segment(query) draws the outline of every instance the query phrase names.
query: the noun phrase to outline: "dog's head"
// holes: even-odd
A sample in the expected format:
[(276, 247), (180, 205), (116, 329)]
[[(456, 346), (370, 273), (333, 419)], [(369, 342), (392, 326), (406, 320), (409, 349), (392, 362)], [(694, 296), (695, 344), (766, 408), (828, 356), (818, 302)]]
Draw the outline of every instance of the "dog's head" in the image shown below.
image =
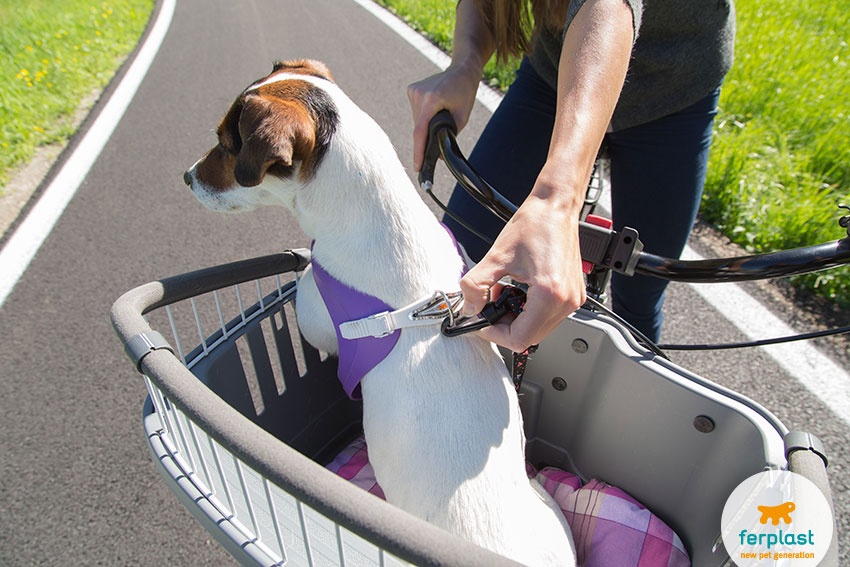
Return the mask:
[(333, 80), (326, 66), (318, 61), (301, 60), (275, 63), (271, 74), (253, 83), (238, 96), (217, 128), (218, 144), (210, 150), (184, 174), (184, 180), (201, 202), (212, 210), (228, 212), (251, 210), (267, 204), (287, 205), (287, 185), (308, 183), (321, 164), (337, 125), (338, 115), (333, 100), (323, 86), (325, 81), (329, 86)]

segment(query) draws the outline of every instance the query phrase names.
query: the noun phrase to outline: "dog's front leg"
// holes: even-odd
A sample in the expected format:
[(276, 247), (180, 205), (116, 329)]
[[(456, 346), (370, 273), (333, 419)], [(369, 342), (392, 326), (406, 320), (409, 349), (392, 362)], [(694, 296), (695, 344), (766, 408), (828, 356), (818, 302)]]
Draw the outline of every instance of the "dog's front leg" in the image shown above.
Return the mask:
[(336, 333), (332, 320), (316, 285), (313, 275), (312, 266), (308, 266), (299, 279), (296, 298), (296, 315), (299, 328), (304, 338), (316, 349), (332, 355), (338, 355), (338, 345)]

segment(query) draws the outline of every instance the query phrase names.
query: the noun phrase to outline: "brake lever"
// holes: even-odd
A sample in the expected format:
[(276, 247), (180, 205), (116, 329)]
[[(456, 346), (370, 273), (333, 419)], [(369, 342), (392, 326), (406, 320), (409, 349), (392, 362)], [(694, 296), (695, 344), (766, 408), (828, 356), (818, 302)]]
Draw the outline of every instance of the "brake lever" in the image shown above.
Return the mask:
[(487, 303), (479, 314), (467, 317), (455, 317), (453, 324), (448, 317), (442, 322), (441, 331), (444, 336), (454, 337), (473, 332), (494, 324), (510, 312), (516, 315), (522, 312), (526, 299), (526, 291), (521, 287), (514, 285), (506, 285), (497, 299)]

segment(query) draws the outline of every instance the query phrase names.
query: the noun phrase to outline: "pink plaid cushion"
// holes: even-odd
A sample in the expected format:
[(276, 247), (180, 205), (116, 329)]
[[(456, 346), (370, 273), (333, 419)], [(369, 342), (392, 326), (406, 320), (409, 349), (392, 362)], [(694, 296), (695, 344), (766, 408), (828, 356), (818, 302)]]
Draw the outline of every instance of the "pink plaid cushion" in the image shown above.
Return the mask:
[[(530, 478), (535, 478), (554, 499), (562, 510), (572, 530), (579, 564), (586, 567), (688, 567), (690, 562), (681, 540), (668, 526), (625, 492), (617, 488), (593, 479), (583, 486), (578, 476), (550, 467), (538, 472), (528, 463), (527, 470)], [(372, 467), (369, 463), (365, 440), (360, 437), (343, 450), (327, 468), (372, 494), (384, 498), (384, 494), (376, 481)]]

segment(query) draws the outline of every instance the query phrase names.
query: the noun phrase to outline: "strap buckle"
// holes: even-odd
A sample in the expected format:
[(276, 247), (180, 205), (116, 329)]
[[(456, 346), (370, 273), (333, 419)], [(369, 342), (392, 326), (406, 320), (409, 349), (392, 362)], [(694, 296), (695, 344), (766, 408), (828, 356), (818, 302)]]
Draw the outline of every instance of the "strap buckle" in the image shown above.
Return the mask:
[(344, 339), (350, 340), (368, 337), (381, 338), (388, 336), (396, 330), (390, 317), (390, 312), (385, 312), (374, 314), (362, 319), (341, 323), (339, 327), (341, 335)]

